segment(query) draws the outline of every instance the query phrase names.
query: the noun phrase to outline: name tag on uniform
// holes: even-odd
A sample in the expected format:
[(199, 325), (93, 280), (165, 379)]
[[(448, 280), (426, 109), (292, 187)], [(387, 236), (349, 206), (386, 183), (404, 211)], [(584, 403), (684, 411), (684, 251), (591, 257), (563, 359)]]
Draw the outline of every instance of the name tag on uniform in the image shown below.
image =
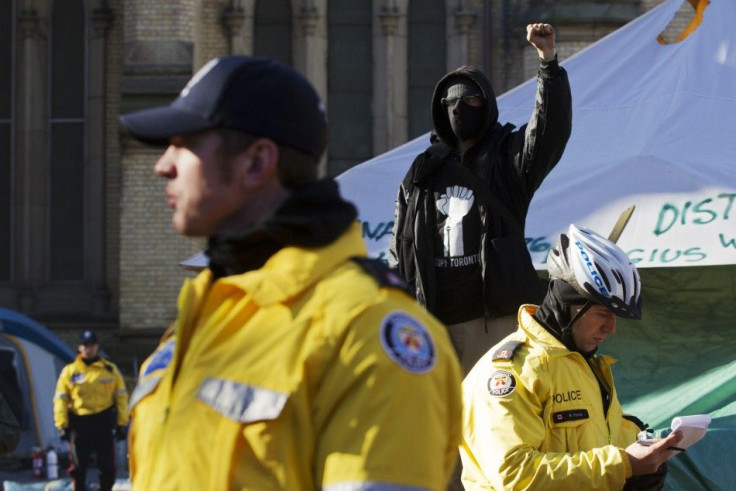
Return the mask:
[(576, 421), (580, 420), (589, 419), (589, 414), (587, 409), (573, 409), (571, 410), (555, 412), (552, 414), (552, 418), (555, 423), (561, 423), (569, 421)]

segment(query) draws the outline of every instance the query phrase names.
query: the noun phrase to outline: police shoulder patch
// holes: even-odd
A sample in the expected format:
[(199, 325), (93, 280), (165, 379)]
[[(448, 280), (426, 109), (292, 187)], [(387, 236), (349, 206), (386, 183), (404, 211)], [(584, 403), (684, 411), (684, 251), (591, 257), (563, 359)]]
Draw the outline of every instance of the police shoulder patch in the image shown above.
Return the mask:
[(356, 263), (368, 274), (375, 279), (380, 286), (385, 287), (391, 287), (400, 289), (412, 296), (414, 295), (411, 287), (397, 274), (387, 266), (384, 262), (379, 259), (355, 256), (350, 259)]
[(392, 312), (383, 319), (380, 328), (380, 340), (384, 349), (391, 359), (404, 369), (412, 373), (419, 374), (427, 373), (434, 367), (436, 360), (436, 350), (434, 342), (428, 331), (417, 319), (405, 312)]
[(140, 375), (141, 380), (146, 377), (155, 372), (167, 368), (172, 361), (174, 356), (174, 351), (176, 344), (176, 338), (167, 340), (167, 342), (159, 346), (154, 353), (150, 356), (148, 361)]
[(494, 397), (504, 397), (514, 392), (517, 384), (515, 377), (510, 371), (498, 369), (494, 371), (488, 379), (487, 387), (490, 395)]
[(498, 348), (494, 353), (492, 357), (492, 361), (503, 360), (512, 360), (515, 353), (522, 344), (523, 346), (523, 341), (509, 340)]

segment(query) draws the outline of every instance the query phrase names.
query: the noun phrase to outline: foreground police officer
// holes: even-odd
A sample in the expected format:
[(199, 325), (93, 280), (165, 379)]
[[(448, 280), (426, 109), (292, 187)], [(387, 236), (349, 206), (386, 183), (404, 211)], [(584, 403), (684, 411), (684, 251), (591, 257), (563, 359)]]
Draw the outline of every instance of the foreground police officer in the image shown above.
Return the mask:
[(69, 471), (75, 491), (86, 490), (86, 474), (92, 453), (96, 453), (96, 461), (100, 474), (100, 490), (105, 491), (111, 490), (115, 481), (114, 434), (116, 439), (121, 440), (126, 437), (126, 426), (128, 422), (128, 396), (122, 376), (117, 367), (113, 363), (99, 356), (100, 345), (95, 333), (87, 330), (80, 335), (78, 349), (79, 353), (74, 362), (64, 367), (58, 379), (54, 400), (54, 420), (61, 439), (69, 441), (71, 465)]
[(524, 305), (519, 309), (519, 328), (480, 359), (463, 383), (464, 408), (461, 453), (463, 468), (462, 480), (466, 489), (621, 489), (626, 485), (633, 489), (656, 489), (663, 484), (666, 460), (678, 452), (667, 448), (678, 444), (682, 436), (677, 431), (650, 448), (634, 443), (640, 428), (622, 414), (611, 371), (612, 358), (595, 354), (599, 345), (616, 330), (616, 316), (641, 319), (640, 279), (635, 267), (619, 247), (592, 231), (571, 225), (566, 235), (562, 234), (549, 256), (550, 287), (541, 306)]
[(153, 171), (167, 181), (166, 194), (174, 228), (183, 235), (208, 237), (209, 268), (181, 289), (178, 317), (144, 365), (131, 401), (131, 477), (135, 489), (443, 489), (454, 463), (460, 430), (460, 372), (446, 331), (401, 289), (402, 283), (378, 262), (368, 261), (354, 207), (342, 199), (333, 179), (317, 179), (317, 166), (326, 144), (327, 126), (323, 107), (310, 83), (294, 70), (269, 59), (229, 56), (213, 60), (198, 72), (171, 105), (124, 115), (120, 121), (138, 140), (168, 145)]

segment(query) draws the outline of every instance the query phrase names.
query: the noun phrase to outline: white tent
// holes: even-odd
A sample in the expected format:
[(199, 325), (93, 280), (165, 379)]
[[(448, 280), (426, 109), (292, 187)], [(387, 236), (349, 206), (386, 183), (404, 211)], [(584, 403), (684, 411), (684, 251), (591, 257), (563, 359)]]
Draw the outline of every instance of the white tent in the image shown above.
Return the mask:
[[(562, 63), (569, 73), (573, 100), (573, 131), (562, 159), (541, 186), (531, 204), (526, 226), (527, 242), (538, 270), (542, 270), (553, 239), (572, 222), (608, 234), (622, 211), (634, 204), (637, 208), (619, 242), (641, 269), (645, 315), (641, 322), (619, 321), (620, 333), (605, 343), (605, 352), (620, 360), (615, 366), (618, 395), (625, 409), (662, 432), (675, 416), (706, 413), (714, 419), (705, 439), (670, 461), (666, 490), (736, 489), (736, 469), (726, 464), (736, 443), (736, 337), (733, 332), (736, 309), (736, 122), (736, 31), (732, 25), (736, 15), (736, 0), (712, 0), (704, 11), (701, 25), (680, 43), (663, 45), (656, 40), (681, 6), (683, 0), (669, 0)], [(391, 236), (395, 198), (400, 182), (415, 156), (428, 146), (428, 134), (345, 172), (338, 178), (342, 194), (357, 205), (370, 255), (385, 256)], [(535, 88), (533, 79), (499, 97), (500, 120), (522, 125), (531, 116)]]
[[(736, 3), (732, 0), (713, 0), (704, 12), (701, 25), (680, 43), (663, 45), (656, 40), (681, 6), (683, 0), (669, 0), (562, 63), (569, 74), (573, 99), (573, 131), (563, 157), (535, 195), (527, 220), (526, 237), (537, 269), (543, 269), (549, 247), (570, 222), (608, 233), (623, 209), (636, 204), (636, 210), (619, 243), (640, 267), (679, 266), (700, 266), (736, 263), (736, 44), (736, 31), (732, 25), (736, 15)], [(338, 177), (342, 194), (357, 205), (370, 255), (383, 257), (389, 245), (397, 187), (415, 156), (428, 146), (428, 134), (351, 169)], [(530, 80), (498, 98), (500, 121), (522, 125), (532, 113), (536, 80)]]
[(26, 316), (11, 310), (0, 308), (0, 390), (13, 411), (22, 428), (21, 439), (13, 454), (20, 457), (29, 457), (33, 446), (45, 448), (51, 445), (57, 446), (60, 444), (53, 421), (53, 399), (57, 378), (63, 366), (72, 361), (75, 355), (74, 351), (46, 328)]

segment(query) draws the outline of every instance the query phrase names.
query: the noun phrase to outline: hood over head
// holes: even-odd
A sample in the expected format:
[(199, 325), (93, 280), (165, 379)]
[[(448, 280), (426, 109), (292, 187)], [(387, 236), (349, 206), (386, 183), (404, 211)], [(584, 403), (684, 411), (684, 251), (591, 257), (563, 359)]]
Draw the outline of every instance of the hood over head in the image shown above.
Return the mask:
[[(572, 326), (578, 317), (596, 303), (581, 295), (572, 285), (561, 279), (551, 279), (548, 286), (548, 291), (542, 303), (534, 316), (546, 330), (563, 343), (569, 350), (580, 353), (587, 359), (595, 353), (597, 349), (587, 352), (583, 351), (575, 344), (572, 333)], [(580, 305), (584, 306), (577, 315), (573, 315), (571, 307)]]
[(439, 138), (448, 145), (454, 148), (458, 148), (458, 140), (451, 127), (446, 107), (442, 104), (441, 100), (444, 96), (447, 87), (455, 83), (461, 78), (469, 79), (479, 87), (485, 100), (486, 120), (479, 134), (479, 139), (489, 132), (496, 124), (498, 120), (498, 110), (495, 92), (488, 78), (478, 69), (468, 66), (462, 66), (444, 76), (436, 85), (431, 102), (431, 111), (434, 128)]

